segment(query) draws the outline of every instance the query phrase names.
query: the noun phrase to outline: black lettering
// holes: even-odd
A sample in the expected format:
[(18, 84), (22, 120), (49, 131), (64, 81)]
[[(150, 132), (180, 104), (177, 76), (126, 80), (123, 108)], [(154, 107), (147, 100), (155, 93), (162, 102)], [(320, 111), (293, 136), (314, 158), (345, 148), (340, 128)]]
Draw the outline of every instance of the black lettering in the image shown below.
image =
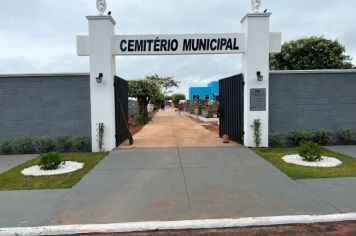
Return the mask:
[(127, 41), (126, 40), (122, 40), (120, 43), (120, 47), (121, 51), (125, 52), (127, 50), (127, 46), (125, 45), (124, 47), (124, 44), (127, 44)]
[(167, 42), (168, 44), (167, 40), (161, 40), (160, 51), (167, 51)]
[(203, 51), (207, 50), (207, 39), (198, 39), (199, 43), (199, 51), (205, 50)]
[(210, 50), (215, 51), (217, 48), (217, 39), (212, 39), (210, 42)]
[(226, 38), (222, 38), (221, 41), (221, 43), (219, 49), (222, 50), (223, 48), (224, 47), (225, 47), (227, 42)]
[(152, 46), (152, 42), (153, 44), (154, 40), (147, 40), (148, 46), (148, 51), (151, 51)]
[(128, 43), (128, 51), (131, 52), (135, 50), (135, 44), (134, 40), (129, 40)]
[(221, 38), (217, 39), (217, 50), (220, 50), (220, 43), (221, 39), (219, 39)]
[(173, 39), (171, 43), (171, 47), (172, 51), (177, 51), (178, 47), (178, 41), (175, 39)]
[(193, 41), (192, 39), (186, 40), (188, 39), (184, 39), (183, 44), (183, 51), (191, 51), (192, 45), (192, 41)]
[(226, 50), (232, 50), (232, 40), (230, 37), (227, 41)]
[(192, 48), (193, 51), (197, 51), (199, 47), (198, 43), (198, 39), (194, 39), (193, 41)]
[(159, 41), (158, 36), (154, 41), (154, 51), (160, 51), (160, 39)]
[(136, 53), (138, 51), (144, 51), (144, 45), (145, 41), (143, 40), (135, 40), (135, 49)]
[(237, 43), (237, 39), (235, 37), (234, 39), (234, 46), (233, 50), (239, 50), (239, 47)]

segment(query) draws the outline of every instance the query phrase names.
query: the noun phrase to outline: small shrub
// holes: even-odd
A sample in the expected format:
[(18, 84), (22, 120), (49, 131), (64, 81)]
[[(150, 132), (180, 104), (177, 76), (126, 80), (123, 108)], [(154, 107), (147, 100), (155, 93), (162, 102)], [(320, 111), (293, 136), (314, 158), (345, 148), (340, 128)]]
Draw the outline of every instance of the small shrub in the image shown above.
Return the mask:
[(285, 135), (278, 133), (273, 133), (275, 134), (270, 134), (269, 136), (269, 140), (270, 146), (275, 147), (282, 147), (284, 146), (286, 142), (286, 138)]
[(298, 149), (298, 154), (302, 157), (304, 161), (313, 162), (319, 161), (321, 160), (321, 156), (322, 150), (320, 145), (311, 141), (306, 141), (308, 142), (302, 142), (299, 148)]
[(7, 140), (3, 141), (0, 145), (0, 154), (4, 154), (7, 155), (12, 153), (13, 151), (12, 140)]
[(261, 124), (262, 126), (261, 121), (260, 119), (255, 119), (253, 123), (250, 127), (254, 130), (254, 140), (256, 147), (259, 147), (261, 143)]
[(333, 136), (333, 135), (332, 131), (328, 130), (324, 130), (323, 129), (315, 131), (313, 137), (313, 141), (321, 145), (329, 145), (332, 140)]
[(75, 147), (77, 151), (83, 151), (85, 148), (87, 144), (87, 137), (84, 135), (77, 135), (72, 137), (72, 143), (74, 147)]
[(97, 135), (98, 147), (100, 151), (104, 151), (103, 147), (104, 143), (104, 124), (102, 123), (98, 123), (97, 126), (97, 133), (98, 131)]
[(48, 137), (39, 137), (41, 138), (37, 138), (34, 143), (35, 143), (35, 148), (37, 152), (42, 153), (46, 153), (54, 151), (55, 147), (55, 145), (54, 140)]
[(69, 136), (63, 135), (61, 135), (54, 138), (55, 150), (59, 152), (68, 152), (71, 147), (71, 140)]
[(288, 140), (290, 140), (294, 145), (298, 145), (302, 142), (312, 141), (313, 139), (313, 133), (311, 131), (307, 130), (296, 130), (298, 131), (293, 131), (288, 134)]
[(12, 144), (13, 148), (13, 152), (17, 154), (28, 154), (33, 153), (34, 149), (31, 138), (26, 136), (22, 137), (21, 137), (13, 139)]
[(145, 125), (151, 120), (147, 117), (138, 116), (136, 119), (137, 126), (138, 125)]
[(39, 166), (40, 164), (41, 169), (46, 170), (54, 170), (58, 168), (58, 167), (62, 162), (60, 154), (55, 152), (52, 152), (48, 153), (44, 153), (40, 155), (40, 161)]
[(356, 140), (355, 133), (350, 129), (341, 129), (339, 132), (340, 137), (343, 143), (346, 144), (351, 144), (355, 142)]

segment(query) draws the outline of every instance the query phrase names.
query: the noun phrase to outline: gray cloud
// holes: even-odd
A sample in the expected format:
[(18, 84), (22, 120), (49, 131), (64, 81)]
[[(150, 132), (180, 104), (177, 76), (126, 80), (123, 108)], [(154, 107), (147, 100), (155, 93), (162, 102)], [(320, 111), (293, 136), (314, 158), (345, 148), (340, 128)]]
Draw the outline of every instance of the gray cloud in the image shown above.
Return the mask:
[[(95, 1), (81, 0), (70, 1), (56, 0), (13, 0), (3, 2), (0, 11), (0, 73), (81, 72), (88, 71), (88, 58), (76, 56), (75, 36), (79, 34), (87, 34), (87, 26), (86, 15), (96, 14)], [(240, 21), (245, 13), (250, 11), (250, 0), (131, 0), (107, 0), (108, 6), (118, 23), (116, 29), (116, 34), (185, 33), (207, 33), (240, 32)], [(263, 7), (274, 13), (271, 18), (271, 31), (282, 31), (284, 41), (312, 35), (323, 35), (329, 38), (340, 40), (347, 47), (347, 53), (356, 58), (356, 29), (354, 25), (356, 5), (353, 0), (312, 0), (285, 1), (277, 0), (262, 0)], [(127, 79), (138, 78), (151, 74), (158, 73), (162, 75), (173, 76), (182, 82), (179, 91), (187, 92), (188, 86), (202, 86), (211, 81), (240, 72), (240, 55), (206, 55), (205, 56), (123, 57), (117, 59), (117, 70), (119, 75)]]

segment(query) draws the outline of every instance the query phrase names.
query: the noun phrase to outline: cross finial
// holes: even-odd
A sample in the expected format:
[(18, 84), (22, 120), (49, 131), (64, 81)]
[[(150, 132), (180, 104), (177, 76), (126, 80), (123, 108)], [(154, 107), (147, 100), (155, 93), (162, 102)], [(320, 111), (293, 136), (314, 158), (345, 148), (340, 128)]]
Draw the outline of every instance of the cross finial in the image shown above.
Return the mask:
[(96, 0), (96, 5), (98, 12), (99, 10), (99, 15), (103, 15), (107, 8), (106, 3), (106, 1), (104, 0)]
[(261, 5), (261, 0), (251, 0), (251, 4), (252, 10), (253, 12), (258, 13)]

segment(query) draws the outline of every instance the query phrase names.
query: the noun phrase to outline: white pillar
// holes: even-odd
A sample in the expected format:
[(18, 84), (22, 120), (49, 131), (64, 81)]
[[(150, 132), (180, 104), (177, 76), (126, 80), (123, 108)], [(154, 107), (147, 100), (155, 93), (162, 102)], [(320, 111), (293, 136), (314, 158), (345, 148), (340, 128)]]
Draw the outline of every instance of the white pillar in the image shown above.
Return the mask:
[[(116, 72), (115, 56), (113, 54), (113, 50), (114, 28), (116, 23), (111, 16), (87, 16), (89, 23), (89, 44), (90, 66), (90, 87), (91, 109), (91, 120), (92, 142), (92, 151), (94, 152), (99, 151), (97, 136), (97, 123), (104, 123), (104, 149), (110, 151), (116, 147), (115, 132), (115, 121), (114, 76)], [(102, 83), (97, 83), (96, 79), (99, 75), (99, 73), (103, 73), (103, 78)]]
[[(241, 21), (243, 32), (245, 35), (245, 52), (242, 56), (242, 72), (244, 76), (245, 83), (244, 90), (244, 129), (245, 133), (244, 138), (244, 145), (250, 147), (254, 147), (255, 145), (253, 131), (251, 127), (255, 119), (260, 119), (262, 124), (261, 147), (268, 147), (269, 119), (269, 64), (270, 42), (269, 21), (270, 13), (249, 13)], [(266, 89), (266, 97), (265, 110), (261, 109), (256, 109), (259, 111), (251, 111), (250, 102), (250, 93), (251, 89)], [(259, 70), (263, 76), (263, 81), (258, 81), (256, 73)]]

